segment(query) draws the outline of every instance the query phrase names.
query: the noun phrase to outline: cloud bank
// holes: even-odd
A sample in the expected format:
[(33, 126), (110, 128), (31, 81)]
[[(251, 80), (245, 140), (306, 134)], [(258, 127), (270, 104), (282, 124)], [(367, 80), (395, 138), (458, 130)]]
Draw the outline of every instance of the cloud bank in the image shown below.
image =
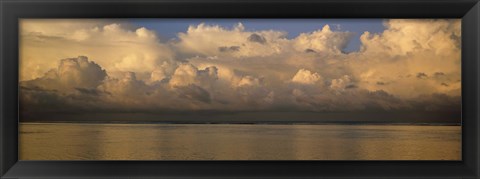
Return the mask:
[(343, 31), (334, 31), (327, 25), (315, 31), (302, 33), (294, 38), (287, 38), (287, 32), (276, 30), (248, 31), (240, 22), (232, 28), (205, 24), (192, 25), (184, 32), (179, 32), (176, 39), (166, 40), (161, 38), (161, 32), (131, 25), (127, 22), (88, 20), (22, 20), (20, 42), (20, 101), (22, 114), (65, 112), (114, 112), (155, 113), (205, 111), (232, 112), (273, 112), (277, 111), (308, 112), (451, 112), (459, 114), (461, 99), (461, 73), (460, 20), (406, 20), (397, 19), (384, 21), (385, 29), (382, 33), (364, 32), (360, 38), (362, 44), (359, 51), (347, 53), (342, 51), (351, 39), (353, 32)]

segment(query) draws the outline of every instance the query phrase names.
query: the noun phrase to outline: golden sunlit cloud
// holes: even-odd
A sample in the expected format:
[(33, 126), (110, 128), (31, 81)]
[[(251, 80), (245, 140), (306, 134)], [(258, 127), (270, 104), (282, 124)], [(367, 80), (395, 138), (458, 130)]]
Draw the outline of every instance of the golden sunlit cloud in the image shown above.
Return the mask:
[(178, 32), (176, 39), (166, 41), (160, 39), (162, 32), (132, 25), (127, 22), (110, 20), (45, 20), (23, 19), (20, 23), (20, 68), (21, 104), (25, 113), (43, 110), (47, 106), (63, 106), (66, 111), (70, 110), (147, 112), (168, 110), (273, 111), (287, 109), (295, 111), (433, 111), (460, 111), (461, 74), (460, 20), (407, 20), (397, 19), (384, 21), (385, 29), (382, 33), (365, 32), (360, 36), (361, 50), (347, 53), (342, 51), (353, 37), (353, 32), (332, 30), (329, 25), (312, 32), (304, 32), (293, 38), (287, 38), (287, 31), (275, 30), (248, 31), (241, 22), (231, 28), (201, 23), (191, 26), (183, 32)]

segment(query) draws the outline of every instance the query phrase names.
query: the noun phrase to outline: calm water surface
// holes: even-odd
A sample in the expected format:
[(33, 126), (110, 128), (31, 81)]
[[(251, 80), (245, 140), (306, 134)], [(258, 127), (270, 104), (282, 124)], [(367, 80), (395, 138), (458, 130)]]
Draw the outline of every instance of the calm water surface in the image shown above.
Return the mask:
[(424, 126), (402, 125), (252, 125), (230, 124), (82, 124), (60, 123), (21, 123), (19, 137), (20, 160), (461, 160), (461, 126)]

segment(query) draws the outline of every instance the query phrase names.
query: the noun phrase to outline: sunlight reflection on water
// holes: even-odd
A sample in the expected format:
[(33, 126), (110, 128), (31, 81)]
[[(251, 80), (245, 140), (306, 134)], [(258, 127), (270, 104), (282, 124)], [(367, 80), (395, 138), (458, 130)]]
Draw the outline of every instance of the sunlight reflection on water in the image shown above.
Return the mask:
[(461, 126), (425, 126), (403, 125), (258, 125), (226, 124), (84, 124), (50, 123), (46, 124), (34, 123), (20, 123), (19, 146), (20, 160), (461, 160)]

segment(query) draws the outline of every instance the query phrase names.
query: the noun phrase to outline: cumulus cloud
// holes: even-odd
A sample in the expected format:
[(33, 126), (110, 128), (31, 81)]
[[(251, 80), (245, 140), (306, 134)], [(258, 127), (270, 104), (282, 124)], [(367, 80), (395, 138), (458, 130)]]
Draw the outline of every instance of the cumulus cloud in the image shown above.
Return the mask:
[(200, 70), (196, 67), (191, 64), (181, 64), (175, 71), (169, 82), (169, 84), (173, 86), (174, 87), (183, 86), (187, 86), (193, 84), (200, 86), (201, 85), (208, 85), (214, 82), (214, 81), (218, 79), (217, 74), (218, 69), (214, 66), (208, 67), (203, 70)]
[(21, 35), (19, 40), (22, 45), (20, 49), (20, 80), (29, 80), (37, 78), (43, 75), (47, 70), (55, 67), (58, 60), (82, 55), (87, 56), (106, 69), (113, 75), (115, 72), (130, 71), (138, 73), (146, 73), (151, 71), (161, 65), (166, 61), (174, 61), (175, 54), (168, 45), (159, 43), (160, 39), (155, 32), (143, 27), (135, 27), (125, 22), (108, 20), (83, 20), (79, 19), (75, 20), (61, 19), (25, 19), (20, 21), (20, 33)]
[[(394, 19), (385, 22), (386, 29), (381, 33), (374, 34), (366, 32), (360, 36), (362, 44), (360, 52), (349, 55), (355, 60), (351, 60), (349, 65), (352, 70), (352, 75), (359, 79), (359, 86), (372, 91), (379, 90), (383, 90), (391, 94), (405, 98), (415, 98), (421, 95), (427, 95), (435, 93), (443, 93), (452, 96), (460, 96), (460, 88), (461, 73), (460, 63), (461, 59), (460, 38), (460, 20), (410, 20)], [(446, 87), (441, 85), (441, 83), (456, 84), (453, 86)], [(385, 85), (376, 85), (379, 82)]]
[(295, 48), (299, 51), (312, 51), (329, 52), (338, 53), (346, 47), (349, 41), (353, 35), (353, 33), (347, 32), (336, 32), (331, 30), (329, 25), (325, 25), (322, 29), (309, 33), (303, 33), (294, 39)]
[[(441, 111), (460, 108), (461, 75), (460, 70), (460, 20), (385, 20), (385, 31), (378, 33), (365, 32), (360, 36), (361, 46), (359, 51), (346, 54), (342, 52), (353, 36), (353, 32), (333, 30), (327, 25), (315, 31), (302, 33), (295, 38), (287, 38), (286, 32), (275, 30), (249, 31), (240, 23), (232, 27), (202, 24), (192, 25), (184, 32), (178, 32), (176, 40), (162, 41), (158, 33), (144, 27), (135, 27), (122, 22), (104, 21), (82, 21), (78, 24), (61, 20), (21, 20), (21, 39), (22, 45), (20, 55), (21, 99), (24, 109), (42, 106), (64, 106), (75, 109), (137, 112), (205, 110), (228, 111), (312, 111), (316, 112), (335, 111)], [(80, 54), (88, 55), (74, 58)]]
[(344, 90), (350, 88), (354, 88), (355, 86), (352, 82), (351, 77), (347, 75), (346, 75), (342, 77), (337, 79), (333, 79), (331, 82), (330, 88), (336, 90)]
[(83, 56), (79, 56), (78, 58), (69, 58), (60, 60), (58, 68), (49, 70), (44, 76), (30, 81), (21, 82), (21, 84), (32, 87), (38, 87), (47, 89), (52, 90), (71, 90), (75, 88), (86, 88), (90, 89), (95, 88), (100, 85), (107, 75), (105, 70), (100, 67), (99, 65), (92, 61), (89, 61), (87, 57)]
[(248, 75), (243, 77), (242, 77), (240, 81), (239, 81), (237, 85), (238, 87), (247, 86), (260, 86), (260, 80), (257, 78), (253, 78), (255, 77), (249, 76)]
[[(213, 56), (222, 56), (245, 57), (259, 56), (263, 57), (280, 53), (284, 50), (285, 45), (289, 42), (286, 38), (286, 33), (281, 31), (255, 31), (257, 32), (246, 31), (244, 26), (240, 23), (230, 29), (216, 25), (207, 25), (202, 23), (196, 26), (194, 25), (190, 26), (186, 32), (181, 32), (178, 34), (179, 42), (175, 45), (180, 51), (194, 55)], [(264, 43), (269, 42), (268, 46)]]
[(295, 75), (292, 79), (292, 82), (302, 84), (309, 84), (309, 85), (317, 83), (317, 82), (322, 80), (321, 76), (317, 73), (312, 73), (311, 71), (304, 69), (300, 69)]

